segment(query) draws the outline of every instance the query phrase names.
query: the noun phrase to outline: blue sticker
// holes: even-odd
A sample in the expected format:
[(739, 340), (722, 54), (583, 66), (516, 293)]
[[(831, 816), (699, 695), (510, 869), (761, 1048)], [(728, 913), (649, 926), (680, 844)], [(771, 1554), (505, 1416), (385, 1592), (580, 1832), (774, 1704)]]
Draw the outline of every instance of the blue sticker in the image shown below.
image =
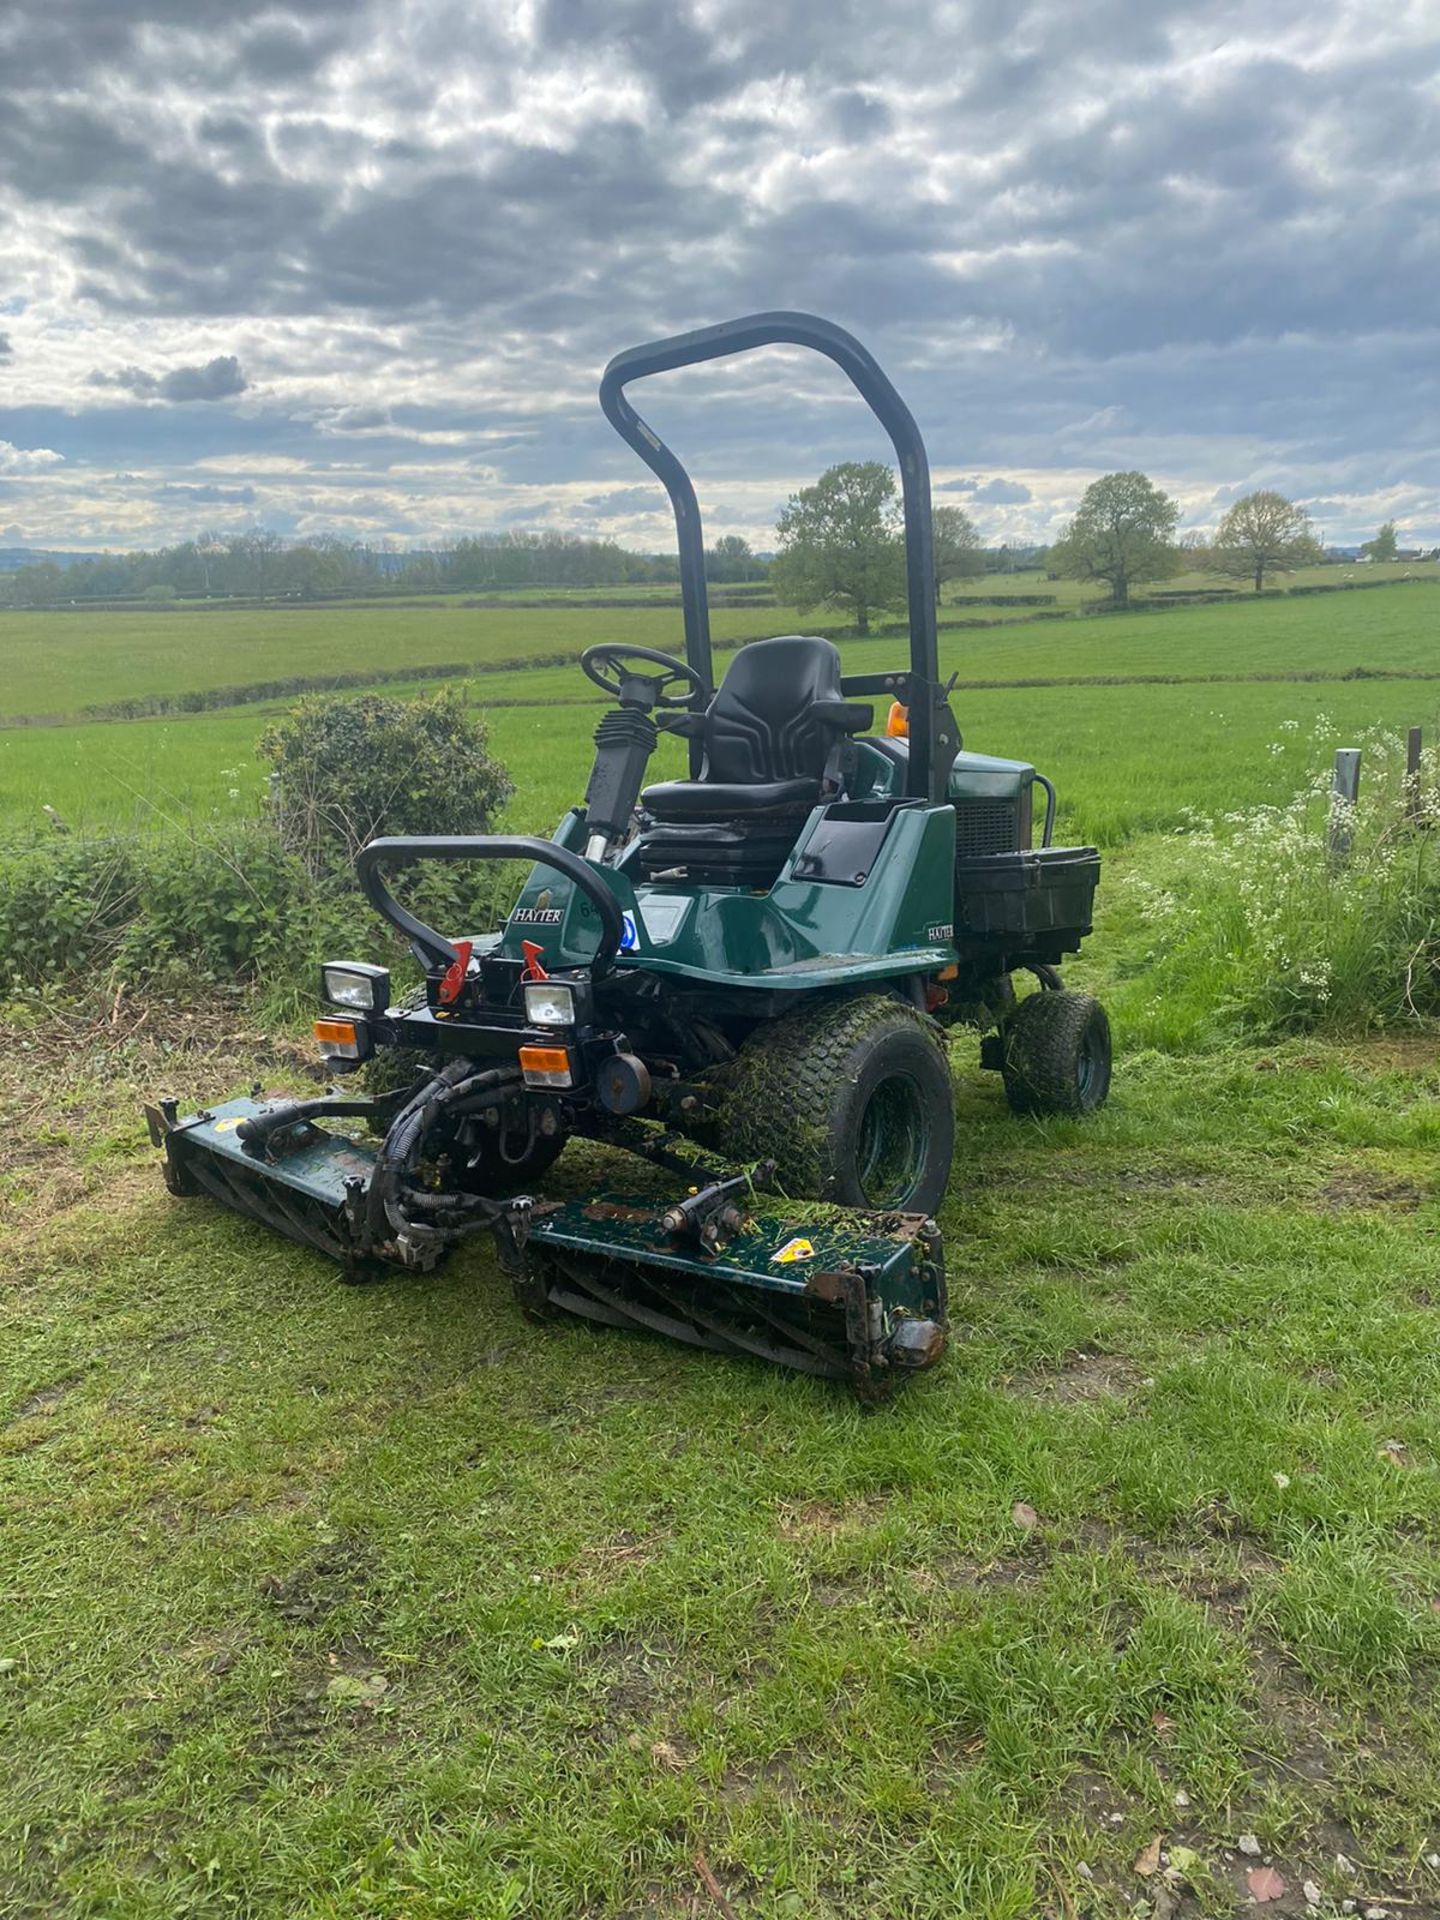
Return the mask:
[(634, 915), (625, 911), (622, 915), (623, 930), (619, 948), (623, 952), (630, 952), (638, 949), (639, 941)]

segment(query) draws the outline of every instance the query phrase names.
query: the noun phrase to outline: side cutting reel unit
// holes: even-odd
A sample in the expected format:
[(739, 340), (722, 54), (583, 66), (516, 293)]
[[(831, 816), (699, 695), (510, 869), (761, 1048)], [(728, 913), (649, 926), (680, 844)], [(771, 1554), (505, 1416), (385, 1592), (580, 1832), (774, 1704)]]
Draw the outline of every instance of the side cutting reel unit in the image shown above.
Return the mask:
[[(1104, 1101), (1111, 1067), (1108, 1022), (1093, 998), (1061, 989), (1058, 963), (1088, 935), (1100, 863), (1093, 848), (1053, 848), (1054, 790), (1029, 764), (964, 753), (937, 660), (928, 466), (919, 428), (877, 363), (849, 333), (809, 315), (771, 312), (629, 351), (605, 370), (601, 408), (669, 491), (679, 537), (686, 657), (611, 644), (588, 648), (581, 669), (615, 701), (599, 722), (588, 788), (549, 839), (498, 835), (377, 839), (357, 861), (360, 888), (420, 961), (424, 988), (393, 1003), (389, 971), (356, 961), (325, 964), (317, 1036), (334, 1075), (382, 1064), (387, 1091), (295, 1101), (248, 1097), (185, 1116), (171, 1099), (146, 1110), (172, 1192), (210, 1197), (336, 1259), (352, 1278), (385, 1266), (427, 1270), (468, 1234), (492, 1234), (522, 1305), (845, 1379), (873, 1398), (944, 1353), (948, 1321), (938, 1209), (950, 1174), (956, 1124), (944, 1029), (961, 1022), (985, 1029), (981, 1064), (999, 1071), (1017, 1112), (1084, 1114)], [(775, 343), (814, 347), (846, 372), (893, 440), (904, 487), (910, 659), (893, 670), (846, 677), (830, 641), (800, 634), (746, 644), (714, 684), (699, 511), (688, 473), (627, 400), (631, 380)], [(423, 861), (525, 862), (530, 873), (501, 932), (454, 939), (425, 924), (391, 892), (392, 877)], [(571, 1193), (555, 1163), (571, 1140), (623, 1149), (646, 1167), (637, 1188)], [(688, 778), (646, 784), (646, 766), (663, 730), (688, 743)], [(1040, 845), (1034, 845), (1035, 792), (1046, 796)], [(873, 731), (876, 697), (889, 709), (885, 731)]]

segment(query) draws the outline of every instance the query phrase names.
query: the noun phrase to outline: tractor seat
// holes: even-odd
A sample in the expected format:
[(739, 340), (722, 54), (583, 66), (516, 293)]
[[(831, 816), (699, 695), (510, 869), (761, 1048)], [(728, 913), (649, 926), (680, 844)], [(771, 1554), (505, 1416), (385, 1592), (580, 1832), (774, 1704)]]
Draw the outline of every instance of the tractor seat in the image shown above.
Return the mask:
[(700, 735), (705, 749), (700, 779), (662, 782), (643, 790), (642, 805), (658, 823), (736, 823), (763, 815), (799, 814), (816, 805), (824, 786), (839, 788), (840, 751), (846, 740), (872, 724), (872, 708), (845, 702), (841, 690), (839, 653), (824, 638), (791, 635), (750, 643), (737, 652), (705, 714), (688, 717), (678, 730)]

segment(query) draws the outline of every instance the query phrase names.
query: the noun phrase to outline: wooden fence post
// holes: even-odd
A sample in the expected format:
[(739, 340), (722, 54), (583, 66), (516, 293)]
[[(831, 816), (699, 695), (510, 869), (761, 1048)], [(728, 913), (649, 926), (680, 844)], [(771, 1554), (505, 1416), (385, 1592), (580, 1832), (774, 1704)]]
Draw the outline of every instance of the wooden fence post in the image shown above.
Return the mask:
[(1328, 851), (1333, 864), (1342, 865), (1347, 861), (1352, 848), (1354, 812), (1358, 799), (1361, 758), (1360, 748), (1342, 748), (1335, 751), (1332, 799), (1328, 838)]

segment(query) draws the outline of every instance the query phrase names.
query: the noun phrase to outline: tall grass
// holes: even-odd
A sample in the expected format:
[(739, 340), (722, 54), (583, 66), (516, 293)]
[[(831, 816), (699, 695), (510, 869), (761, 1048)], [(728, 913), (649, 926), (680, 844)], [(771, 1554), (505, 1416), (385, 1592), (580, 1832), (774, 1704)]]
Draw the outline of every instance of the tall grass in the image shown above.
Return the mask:
[[(1182, 827), (1147, 844), (1144, 870), (1125, 875), (1117, 914), (1137, 977), (1122, 988), (1122, 1017), (1134, 1036), (1163, 1046), (1189, 1048), (1236, 1037), (1267, 1038), (1324, 1027), (1353, 1030), (1390, 1026), (1440, 1011), (1440, 762), (1428, 753), (1413, 793), (1407, 785), (1401, 736), (1377, 728), (1362, 738), (1363, 774), (1358, 804), (1352, 808), (1332, 796), (1330, 769), (1317, 773), (1285, 803), (1211, 817), (1194, 814)], [(1334, 850), (1337, 829), (1349, 852)]]

